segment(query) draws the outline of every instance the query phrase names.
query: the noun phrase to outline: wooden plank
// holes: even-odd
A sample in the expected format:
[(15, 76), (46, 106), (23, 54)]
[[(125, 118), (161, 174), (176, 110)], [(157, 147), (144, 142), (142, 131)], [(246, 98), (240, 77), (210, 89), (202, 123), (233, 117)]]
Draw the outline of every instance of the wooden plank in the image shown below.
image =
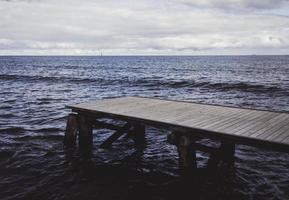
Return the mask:
[(257, 125), (258, 124), (258, 120), (262, 119), (266, 116), (262, 113), (257, 113), (256, 111), (256, 113), (248, 115), (245, 119), (243, 118), (239, 120), (234, 121), (233, 123), (228, 125), (228, 126), (221, 128), (213, 127), (216, 131), (232, 133), (235, 135), (238, 135), (238, 131), (242, 130), (243, 131), (248, 128), (245, 127), (253, 127)]
[[(139, 115), (145, 117), (149, 116), (149, 117), (153, 115), (153, 117), (162, 117), (162, 120), (167, 116), (168, 108), (171, 108), (171, 111), (180, 112), (179, 109), (182, 109), (183, 105), (178, 105), (178, 107), (173, 107), (173, 103), (171, 102), (155, 102), (157, 103), (153, 105), (149, 105), (143, 104), (143, 106), (132, 110), (130, 110), (126, 113), (133, 113), (131, 114), (138, 113), (139, 111)], [(173, 113), (172, 114), (173, 116)]]
[(252, 129), (238, 133), (243, 136), (253, 136), (254, 138), (254, 134), (255, 134), (259, 131), (261, 133), (263, 133), (264, 130), (268, 130), (271, 126), (271, 123), (278, 122), (280, 117), (280, 115), (276, 115), (278, 116), (274, 116), (263, 123), (259, 124), (258, 125), (253, 127)]
[[(283, 114), (281, 114), (277, 116), (268, 121), (261, 126), (259, 127), (262, 129), (258, 129), (260, 130), (254, 132), (254, 133), (249, 136), (252, 137), (257, 137), (261, 138), (260, 135), (266, 133), (264, 132), (271, 133), (273, 132), (270, 132), (276, 130), (278, 126), (283, 124), (284, 123), (288, 123), (289, 117), (289, 115)], [(284, 117), (288, 119), (284, 121)], [(243, 135), (245, 135), (244, 133)]]
[(242, 112), (238, 113), (234, 114), (236, 115), (228, 116), (229, 117), (221, 120), (215, 121), (217, 122), (206, 124), (208, 125), (203, 125), (202, 128), (209, 129), (217, 130), (219, 129), (221, 130), (226, 128), (229, 127), (233, 126), (235, 124), (240, 124), (240, 122), (244, 122), (248, 116), (251, 116), (251, 113), (246, 111), (242, 110)]
[(288, 120), (283, 121), (279, 121), (279, 123), (274, 125), (275, 126), (270, 127), (270, 129), (265, 131), (257, 136), (258, 138), (263, 139), (264, 139), (271, 135), (280, 129), (281, 129), (288, 124), (289, 117)]
[(156, 101), (148, 102), (148, 100), (147, 99), (143, 99), (136, 101), (132, 98), (128, 98), (126, 102), (126, 99), (121, 99), (121, 101), (111, 100), (105, 100), (104, 102), (98, 103), (99, 102), (95, 103), (94, 102), (83, 104), (79, 104), (79, 107), (84, 108), (88, 110), (95, 110), (107, 112), (112, 112), (116, 113), (121, 112), (127, 112), (129, 111), (145, 105), (148, 107), (148, 106), (152, 106), (158, 103), (165, 103), (167, 102), (162, 102)]
[[(196, 118), (184, 120), (183, 122), (180, 121), (179, 123), (184, 125), (188, 125), (198, 127), (205, 128), (203, 127), (207, 124), (210, 124), (217, 123), (223, 120), (227, 121), (231, 117), (237, 114), (239, 114), (235, 112), (237, 111), (227, 110), (223, 109), (225, 110), (218, 112), (218, 114), (211, 116), (209, 116), (206, 114), (201, 115), (196, 117)], [(218, 115), (220, 112), (220, 116)]]
[(186, 115), (185, 117), (181, 117), (177, 119), (177, 123), (174, 119), (172, 123), (176, 124), (176, 123), (184, 125), (192, 126), (196, 126), (196, 125), (201, 123), (205, 123), (209, 121), (218, 120), (220, 119), (220, 117), (207, 115), (207, 114), (198, 115), (198, 113), (193, 114), (195, 115)]
[(81, 103), (73, 106), (73, 107), (78, 108), (84, 108), (88, 110), (91, 110), (98, 109), (96, 110), (103, 109), (107, 110), (111, 108), (115, 109), (119, 107), (121, 107), (125, 105), (131, 105), (135, 103), (137, 103), (140, 101), (145, 101), (144, 99), (140, 100), (139, 100), (136, 102), (135, 99), (131, 98), (121, 98), (117, 99), (108, 99), (91, 102)]
[(252, 120), (256, 120), (257, 118), (261, 116), (261, 114), (259, 114), (253, 113), (255, 114), (247, 113), (249, 114), (241, 117), (243, 118), (238, 118), (237, 120), (231, 121), (231, 123), (226, 124), (215, 127), (213, 127), (211, 128), (217, 131), (224, 132), (235, 132), (235, 133), (239, 130), (251, 124), (252, 122)]
[(147, 108), (144, 110), (137, 111), (140, 112), (139, 116), (144, 118), (148, 117), (151, 119), (160, 119), (164, 122), (175, 123), (175, 119), (183, 116), (189, 108), (185, 106), (188, 106), (186, 105), (180, 105), (176, 106), (171, 103), (172, 104), (168, 104), (157, 106), (154, 108)]
[(187, 121), (188, 123), (193, 122), (194, 124), (195, 125), (202, 126), (202, 127), (208, 124), (210, 124), (217, 123), (222, 120), (226, 120), (231, 117), (240, 113), (235, 111), (224, 109), (222, 110), (221, 110), (217, 113), (213, 115), (209, 115), (209, 116), (205, 113), (202, 117), (206, 119), (207, 120), (203, 120), (199, 123), (195, 123), (197, 122), (191, 120)]
[(284, 139), (284, 143), (288, 143), (289, 145), (289, 136), (288, 136)]
[(278, 142), (282, 142), (285, 138), (289, 136), (289, 124), (286, 125), (277, 131), (279, 132), (278, 136), (276, 136), (273, 140)]
[[(264, 115), (263, 115), (259, 118), (258, 118), (253, 122), (249, 124), (248, 123), (246, 127), (242, 127), (242, 129), (236, 130), (235, 130), (234, 134), (237, 135), (241, 135), (242, 133), (246, 133), (250, 131), (254, 132), (253, 133), (257, 130), (259, 130), (258, 127), (260, 127), (260, 126), (265, 124), (268, 120), (270, 120), (278, 115), (277, 113), (268, 113)], [(248, 135), (250, 135), (249, 133)]]

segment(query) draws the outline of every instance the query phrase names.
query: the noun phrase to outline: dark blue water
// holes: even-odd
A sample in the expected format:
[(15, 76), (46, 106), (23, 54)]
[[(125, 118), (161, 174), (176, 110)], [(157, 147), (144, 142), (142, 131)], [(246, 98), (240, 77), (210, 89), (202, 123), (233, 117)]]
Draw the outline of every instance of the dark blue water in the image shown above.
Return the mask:
[[(175, 147), (166, 143), (166, 130), (149, 127), (147, 137), (148, 145), (142, 155), (136, 154), (130, 139), (123, 138), (116, 142), (111, 149), (101, 149), (96, 147), (111, 133), (105, 129), (94, 133), (94, 148), (90, 159), (85, 158), (76, 150), (63, 150), (62, 142), (68, 110), (63, 106), (73, 103), (105, 98), (132, 95), (153, 97), (245, 107), (252, 107), (272, 110), (289, 111), (289, 56), (203, 56), (201, 57), (0, 57), (0, 199), (164, 199), (172, 199), (181, 198), (182, 186), (178, 176), (178, 161)], [(208, 155), (200, 152), (198, 154), (199, 173), (198, 190), (187, 188), (195, 199), (289, 199), (289, 154), (238, 145), (237, 148), (235, 168), (229, 172), (221, 165), (213, 171), (207, 168)]]

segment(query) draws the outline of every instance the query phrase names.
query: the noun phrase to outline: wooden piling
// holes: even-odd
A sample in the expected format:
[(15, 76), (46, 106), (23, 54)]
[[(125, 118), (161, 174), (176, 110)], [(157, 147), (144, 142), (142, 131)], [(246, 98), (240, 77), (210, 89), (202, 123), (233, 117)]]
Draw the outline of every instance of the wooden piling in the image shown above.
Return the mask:
[(219, 151), (220, 157), (220, 159), (227, 163), (227, 164), (232, 165), (234, 164), (235, 158), (234, 153), (235, 155), (235, 144), (231, 142), (229, 142), (223, 141), (221, 144)]
[(78, 116), (79, 130), (79, 147), (82, 149), (88, 149), (92, 147), (93, 140), (92, 133), (92, 124), (90, 120), (86, 116), (80, 115)]
[(194, 146), (195, 141), (188, 137), (184, 135), (181, 135), (178, 140), (177, 145), (178, 152), (179, 158), (179, 166), (182, 174), (189, 175), (193, 174), (196, 172), (197, 166), (196, 154), (196, 150)]
[(181, 174), (186, 176), (195, 174), (197, 168), (196, 149), (197, 144), (196, 143), (196, 139), (188, 136), (187, 134), (181, 132), (175, 131), (174, 131), (170, 134), (169, 134), (167, 138), (169, 143), (177, 146), (178, 153), (179, 157), (179, 167), (181, 171)]
[(133, 139), (137, 148), (139, 149), (143, 149), (146, 145), (145, 130), (145, 125), (139, 123), (137, 124), (133, 124)]
[(69, 114), (67, 119), (67, 123), (65, 132), (64, 141), (64, 146), (69, 148), (74, 147), (75, 147), (76, 143), (76, 141), (78, 130), (78, 124), (77, 115), (75, 114)]

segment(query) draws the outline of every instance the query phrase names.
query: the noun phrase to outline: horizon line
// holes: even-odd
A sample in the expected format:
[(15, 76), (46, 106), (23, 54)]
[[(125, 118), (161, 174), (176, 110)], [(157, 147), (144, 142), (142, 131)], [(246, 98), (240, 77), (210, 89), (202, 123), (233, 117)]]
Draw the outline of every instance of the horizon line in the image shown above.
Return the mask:
[(145, 56), (152, 57), (159, 57), (163, 56), (168, 57), (192, 57), (211, 56), (253, 56), (289, 56), (289, 54), (220, 54), (196, 55), (179, 55), (161, 54), (136, 54), (128, 55), (124, 54), (106, 55), (85, 55), (87, 54), (79, 55), (56, 55), (52, 55), (54, 54), (48, 55), (31, 55), (33, 54), (27, 55), (15, 55), (12, 54), (8, 55), (0, 55), (0, 57), (66, 57), (64, 56), (71, 57), (114, 57), (120, 56), (118, 57), (136, 57), (140, 56), (147, 57)]

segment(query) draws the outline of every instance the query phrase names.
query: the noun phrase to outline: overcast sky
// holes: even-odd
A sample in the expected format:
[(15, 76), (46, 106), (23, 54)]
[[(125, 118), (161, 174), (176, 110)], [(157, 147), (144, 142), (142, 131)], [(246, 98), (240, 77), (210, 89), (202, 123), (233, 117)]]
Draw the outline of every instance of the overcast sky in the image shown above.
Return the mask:
[(0, 55), (99, 55), (100, 50), (105, 55), (196, 55), (245, 54), (289, 54), (289, 0), (283, 0), (93, 0), (0, 0)]

